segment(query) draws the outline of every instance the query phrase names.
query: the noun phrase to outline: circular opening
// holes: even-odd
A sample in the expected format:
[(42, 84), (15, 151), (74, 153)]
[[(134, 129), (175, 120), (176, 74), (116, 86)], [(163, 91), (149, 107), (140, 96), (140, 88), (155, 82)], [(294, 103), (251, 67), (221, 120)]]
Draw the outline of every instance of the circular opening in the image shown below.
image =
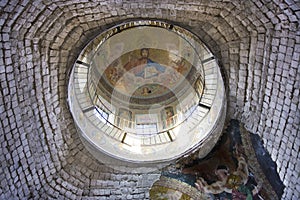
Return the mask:
[(212, 147), (220, 133), (215, 133), (217, 127), (223, 127), (224, 100), (225, 96), (223, 82), (218, 65), (213, 55), (203, 43), (192, 33), (178, 26), (159, 21), (147, 20), (140, 20), (120, 24), (104, 32), (90, 42), (80, 55), (74, 66), (69, 85), (69, 102), (72, 114), (83, 141), (95, 156), (99, 158), (100, 152), (119, 160), (141, 163), (170, 161), (195, 150), (206, 142), (209, 148), (203, 148), (203, 152)]

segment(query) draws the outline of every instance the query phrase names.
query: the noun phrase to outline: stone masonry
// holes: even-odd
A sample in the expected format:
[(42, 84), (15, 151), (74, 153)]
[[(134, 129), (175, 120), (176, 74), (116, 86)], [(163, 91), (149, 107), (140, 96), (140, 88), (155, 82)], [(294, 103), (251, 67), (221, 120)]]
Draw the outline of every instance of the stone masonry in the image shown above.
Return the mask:
[(165, 20), (184, 27), (198, 35), (211, 49), (219, 60), (227, 87), (228, 109), (227, 119), (237, 119), (243, 122), (249, 131), (258, 135), (264, 140), (264, 145), (278, 166), (277, 170), (286, 187), (282, 199), (300, 199), (300, 138), (299, 134), (300, 124), (299, 84), (300, 80), (300, 3), (296, 0), (176, 0), (56, 0), (0, 0), (0, 7), (0, 151), (0, 199), (149, 199), (149, 187), (159, 176), (159, 172), (144, 174), (120, 173), (103, 165), (92, 157), (83, 146), (76, 132), (75, 126), (67, 106), (67, 86), (69, 74), (73, 64), (84, 46), (103, 30), (127, 19), (150, 18)]

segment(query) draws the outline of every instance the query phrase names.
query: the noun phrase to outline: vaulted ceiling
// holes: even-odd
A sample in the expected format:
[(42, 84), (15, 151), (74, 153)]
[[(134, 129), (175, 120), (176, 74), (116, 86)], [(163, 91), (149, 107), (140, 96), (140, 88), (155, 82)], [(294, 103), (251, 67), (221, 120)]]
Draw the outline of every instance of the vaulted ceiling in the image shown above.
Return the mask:
[(300, 140), (299, 136), (300, 118), (299, 89), (300, 73), (299, 69), (300, 51), (300, 33), (299, 29), (300, 13), (300, 6), (298, 1), (289, 0), (285, 1), (254, 0), (248, 1), (230, 0), (208, 0), (156, 1), (152, 0), (136, 1), (113, 0), (109, 1), (78, 1), (74, 0), (58, 1), (39, 0), (35, 1), (8, 1), (2, 0), (0, 4), (1, 47), (0, 56), (0, 113), (0, 139), (1, 147), (0, 199), (13, 199), (32, 198), (36, 199), (57, 198), (76, 199), (77, 195), (87, 198), (100, 197), (109, 199), (113, 197), (142, 199), (148, 197), (147, 190), (160, 173), (144, 174), (118, 173), (102, 164), (92, 157), (82, 144), (76, 131), (67, 103), (67, 87), (70, 71), (82, 48), (97, 35), (106, 29), (126, 20), (131, 19), (149, 18), (162, 20), (182, 26), (199, 36), (216, 56), (220, 64), (226, 84), (228, 103), (227, 119), (237, 119), (245, 124), (248, 131), (259, 135), (263, 140), (265, 146), (278, 166), (277, 170), (286, 187), (283, 199), (298, 199), (300, 191), (298, 183), (300, 170), (299, 155)]

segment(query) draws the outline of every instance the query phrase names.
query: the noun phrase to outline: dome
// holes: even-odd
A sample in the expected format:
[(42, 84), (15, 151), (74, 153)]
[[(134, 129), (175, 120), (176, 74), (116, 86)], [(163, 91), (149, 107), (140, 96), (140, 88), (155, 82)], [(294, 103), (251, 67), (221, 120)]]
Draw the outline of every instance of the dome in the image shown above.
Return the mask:
[(201, 148), (203, 156), (207, 154), (217, 141), (224, 123), (224, 111), (226, 107), (224, 84), (217, 61), (208, 48), (203, 44), (199, 38), (184, 28), (165, 22), (153, 20), (138, 20), (123, 23), (115, 26), (100, 34), (89, 43), (80, 54), (73, 68), (69, 84), (69, 91), (68, 98), (71, 112), (83, 141), (95, 157), (103, 162), (103, 154), (115, 160), (137, 164), (161, 163), (171, 161)]

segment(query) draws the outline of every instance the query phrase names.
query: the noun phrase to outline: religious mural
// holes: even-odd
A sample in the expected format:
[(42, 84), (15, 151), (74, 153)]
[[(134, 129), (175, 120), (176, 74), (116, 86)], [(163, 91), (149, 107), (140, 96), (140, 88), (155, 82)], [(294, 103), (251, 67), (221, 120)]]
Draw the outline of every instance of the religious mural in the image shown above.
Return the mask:
[(120, 128), (129, 127), (129, 129), (132, 125), (132, 112), (129, 110), (122, 108), (120, 108), (119, 111), (118, 115), (116, 119), (117, 119), (117, 124)]
[(203, 93), (203, 88), (204, 90), (203, 85), (203, 79), (200, 75), (200, 78), (199, 76), (195, 82), (194, 87), (194, 88), (199, 98), (200, 100)]
[[(243, 144), (239, 130), (234, 128), (229, 131), (224, 133), (216, 147), (205, 158), (201, 159), (197, 158), (197, 154), (193, 154), (193, 155), (180, 161), (176, 166), (167, 167), (162, 173), (161, 179), (154, 184), (150, 191), (150, 199), (172, 199), (176, 200), (189, 199), (197, 199), (224, 200), (228, 199), (237, 200), (250, 200), (273, 199), (279, 199), (275, 192), (268, 182), (262, 177), (257, 175), (257, 169), (261, 169), (259, 166), (253, 167), (253, 163), (249, 166), (249, 160), (254, 158), (249, 158), (249, 148)], [(269, 173), (276, 173), (276, 171), (274, 172), (269, 171)]]
[(176, 116), (174, 110), (172, 106), (169, 106), (165, 108), (161, 111), (161, 117), (164, 124), (163, 125), (164, 127), (162, 128), (168, 128), (172, 126), (176, 123)]
[(111, 85), (116, 90), (124, 94), (131, 94), (135, 97), (142, 98), (156, 97), (164, 94), (173, 89), (183, 81), (191, 68), (191, 64), (184, 59), (172, 54), (171, 56), (169, 51), (159, 49), (144, 48), (136, 50), (124, 54), (115, 60), (108, 66), (104, 72), (105, 78)]

